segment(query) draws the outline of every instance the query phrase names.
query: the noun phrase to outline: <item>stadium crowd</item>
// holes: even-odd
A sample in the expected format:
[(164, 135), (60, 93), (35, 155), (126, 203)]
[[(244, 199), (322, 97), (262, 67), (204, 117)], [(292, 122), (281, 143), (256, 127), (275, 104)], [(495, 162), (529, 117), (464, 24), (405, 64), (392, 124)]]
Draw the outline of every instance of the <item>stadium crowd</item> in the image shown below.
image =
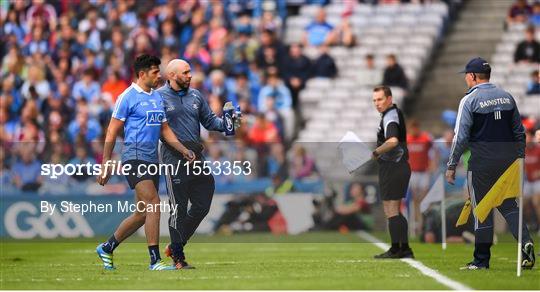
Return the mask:
[[(288, 14), (291, 10), (284, 1), (201, 1), (197, 0), (149, 1), (124, 0), (120, 1), (2, 1), (1, 87), (0, 108), (0, 163), (2, 188), (51, 194), (73, 194), (73, 189), (82, 194), (123, 194), (128, 190), (124, 178), (118, 177), (105, 188), (98, 187), (93, 176), (64, 176), (54, 179), (41, 176), (41, 163), (77, 164), (101, 162), (104, 134), (117, 96), (129, 86), (133, 78), (132, 63), (136, 56), (147, 53), (159, 56), (164, 64), (177, 57), (190, 62), (194, 72), (190, 86), (201, 91), (216, 115), (221, 116), (224, 103), (230, 101), (240, 106), (243, 113), (242, 126), (233, 140), (219, 134), (205, 132), (206, 156), (210, 161), (251, 161), (253, 172), (250, 176), (216, 176), (217, 186), (272, 177), (271, 193), (292, 189), (291, 180), (308, 181), (319, 178), (315, 161), (302, 147), (291, 145), (302, 122), (299, 94), (310, 78), (332, 78), (339, 74), (337, 66), (328, 51), (330, 46), (350, 47), (362, 41), (352, 32), (345, 8), (341, 25), (334, 27), (326, 21), (324, 10), (318, 10), (311, 24), (306, 26), (303, 38), (288, 46), (282, 43)], [(427, 143), (438, 151), (422, 146), (410, 147), (412, 164), (420, 172), (432, 172), (436, 169), (444, 169), (452, 134), (449, 130), (439, 140), (432, 140), (431, 135), (419, 131), (421, 143)], [(540, 2), (528, 7), (527, 1), (518, 1), (509, 13), (507, 23), (521, 22), (539, 26)], [(389, 54), (386, 69), (374, 78), (388, 85), (408, 88), (408, 79), (395, 57)], [(516, 62), (526, 61), (539, 62), (540, 49), (532, 27), (516, 51)], [(362, 195), (352, 194), (351, 205), (338, 207), (334, 222), (350, 222), (350, 213), (368, 212), (369, 208)], [(532, 73), (528, 93), (539, 94), (538, 71)], [(430, 2), (426, 1), (367, 0), (359, 2), (374, 4), (389, 4), (399, 2)], [(318, 50), (317, 58), (308, 58), (303, 51), (309, 47)], [(526, 124), (531, 134), (539, 127), (530, 119)], [(373, 67), (373, 55), (366, 55), (367, 68)], [(330, 1), (306, 1), (310, 4), (326, 4)], [(437, 153), (437, 159), (427, 158), (428, 153)], [(363, 193), (355, 186), (353, 192)], [(428, 161), (437, 161), (429, 166)]]

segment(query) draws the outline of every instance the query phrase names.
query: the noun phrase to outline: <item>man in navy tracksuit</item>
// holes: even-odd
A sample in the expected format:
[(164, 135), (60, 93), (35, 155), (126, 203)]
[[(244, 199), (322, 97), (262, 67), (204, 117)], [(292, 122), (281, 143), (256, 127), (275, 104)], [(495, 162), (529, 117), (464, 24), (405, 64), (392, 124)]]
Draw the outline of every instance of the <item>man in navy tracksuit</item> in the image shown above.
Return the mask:
[[(165, 253), (172, 258), (177, 269), (193, 268), (185, 260), (183, 248), (209, 211), (215, 187), (215, 182), (211, 172), (207, 176), (203, 173), (194, 176), (193, 170), (183, 166), (186, 160), (172, 147), (165, 143), (160, 143), (159, 149), (160, 163), (178, 165), (179, 161), (181, 166), (177, 174), (166, 174), (166, 184), (170, 203), (178, 206), (176, 212), (171, 211), (169, 222), (169, 228), (171, 240), (171, 244), (167, 246)], [(190, 65), (183, 60), (175, 59), (170, 62), (166, 69), (167, 83), (157, 90), (163, 97), (166, 116), (174, 133), (183, 144), (195, 153), (197, 161), (205, 161), (202, 155), (203, 147), (200, 136), (200, 127), (201, 123), (207, 130), (225, 132), (224, 121), (213, 113), (208, 104), (199, 91), (189, 87), (192, 75)], [(188, 200), (192, 204), (188, 211)]]
[[(499, 88), (489, 82), (491, 68), (488, 62), (481, 58), (474, 58), (466, 66), (464, 72), (467, 85), (469, 89), (465, 97), (460, 102), (455, 129), (455, 133), (446, 174), (447, 182), (454, 184), (456, 167), (462, 154), (468, 147), (471, 152), (467, 177), (469, 193), (474, 208), (479, 203), (506, 169), (517, 159), (524, 157), (525, 145), (525, 133), (515, 101), (510, 94)], [(482, 224), (475, 216), (475, 242), (474, 259), (462, 269), (474, 270), (489, 268), (490, 254), (490, 249), (493, 239), (493, 216), (492, 211)], [(512, 198), (504, 201), (498, 208), (508, 224), (513, 235), (517, 240), (519, 213), (516, 200)], [(523, 256), (522, 267), (531, 269), (534, 265), (535, 257), (532, 239), (526, 226), (523, 226)]]

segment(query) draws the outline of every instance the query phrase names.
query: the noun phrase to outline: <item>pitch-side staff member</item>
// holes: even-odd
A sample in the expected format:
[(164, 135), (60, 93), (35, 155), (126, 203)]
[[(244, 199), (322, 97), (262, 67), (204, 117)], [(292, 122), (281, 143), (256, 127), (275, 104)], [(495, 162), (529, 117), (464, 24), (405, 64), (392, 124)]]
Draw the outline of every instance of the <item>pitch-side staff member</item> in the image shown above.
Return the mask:
[[(454, 184), (456, 167), (463, 152), (468, 147), (472, 153), (468, 165), (467, 182), (473, 208), (477, 205), (488, 192), (497, 180), (516, 159), (525, 157), (525, 131), (514, 98), (508, 93), (489, 82), (491, 70), (489, 63), (481, 58), (473, 58), (461, 73), (465, 73), (465, 80), (469, 89), (466, 95), (461, 100), (459, 107), (453, 142), (446, 175), (446, 179), (450, 184)], [(470, 270), (488, 269), (490, 260), (490, 250), (493, 240), (493, 215), (491, 211), (486, 220), (482, 223), (475, 217), (475, 242), (474, 259), (462, 268)], [(519, 212), (515, 198), (505, 199), (498, 209), (507, 222), (514, 237), (518, 239), (518, 228)], [(523, 256), (522, 267), (530, 269), (534, 266), (535, 258), (533, 244), (527, 227), (523, 224)]]
[[(211, 172), (209, 174), (201, 173), (196, 175), (184, 166), (185, 159), (166, 141), (159, 146), (161, 163), (177, 165), (180, 159), (181, 168), (175, 175), (166, 174), (167, 187), (170, 203), (177, 205), (176, 212), (172, 212), (169, 221), (169, 229), (172, 243), (166, 247), (165, 253), (172, 258), (177, 269), (194, 268), (185, 261), (184, 247), (208, 212), (210, 208), (215, 188), (215, 182)], [(190, 88), (190, 82), (192, 77), (190, 65), (186, 61), (179, 59), (171, 60), (166, 69), (167, 83), (158, 90), (164, 100), (166, 115), (171, 128), (180, 141), (195, 153), (197, 160), (204, 161), (202, 154), (203, 147), (200, 135), (200, 124), (208, 130), (224, 132), (225, 128), (224, 120), (218, 117), (213, 113), (205, 99), (198, 90)], [(188, 200), (192, 204), (188, 211)]]

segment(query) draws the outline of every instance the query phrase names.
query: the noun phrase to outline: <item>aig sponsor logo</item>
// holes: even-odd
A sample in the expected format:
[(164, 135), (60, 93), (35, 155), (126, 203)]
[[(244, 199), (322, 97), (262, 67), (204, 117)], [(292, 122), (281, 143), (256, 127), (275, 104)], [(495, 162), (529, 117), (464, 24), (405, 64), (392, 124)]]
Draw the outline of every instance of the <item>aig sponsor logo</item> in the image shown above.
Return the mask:
[(157, 110), (153, 111), (147, 111), (146, 114), (147, 115), (146, 124), (148, 126), (161, 126), (164, 116), (164, 112), (160, 110)]
[(44, 213), (40, 213), (37, 207), (30, 203), (26, 202), (17, 202), (9, 207), (5, 213), (4, 220), (5, 229), (8, 236), (21, 239), (28, 239), (37, 237), (46, 238), (51, 238), (64, 237), (69, 238), (82, 236), (85, 237), (90, 237), (94, 236), (94, 232), (88, 224), (85, 218), (79, 213), (64, 213), (56, 212), (51, 215)]

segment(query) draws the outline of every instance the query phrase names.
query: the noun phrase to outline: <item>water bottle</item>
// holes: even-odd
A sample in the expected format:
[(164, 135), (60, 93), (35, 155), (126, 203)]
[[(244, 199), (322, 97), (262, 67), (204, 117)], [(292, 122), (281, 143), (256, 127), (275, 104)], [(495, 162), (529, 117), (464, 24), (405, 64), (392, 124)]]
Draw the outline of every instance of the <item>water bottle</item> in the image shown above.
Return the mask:
[(233, 102), (226, 102), (223, 108), (223, 117), (225, 125), (225, 135), (228, 136), (234, 136), (235, 134), (234, 119), (234, 114), (235, 108), (232, 103)]

